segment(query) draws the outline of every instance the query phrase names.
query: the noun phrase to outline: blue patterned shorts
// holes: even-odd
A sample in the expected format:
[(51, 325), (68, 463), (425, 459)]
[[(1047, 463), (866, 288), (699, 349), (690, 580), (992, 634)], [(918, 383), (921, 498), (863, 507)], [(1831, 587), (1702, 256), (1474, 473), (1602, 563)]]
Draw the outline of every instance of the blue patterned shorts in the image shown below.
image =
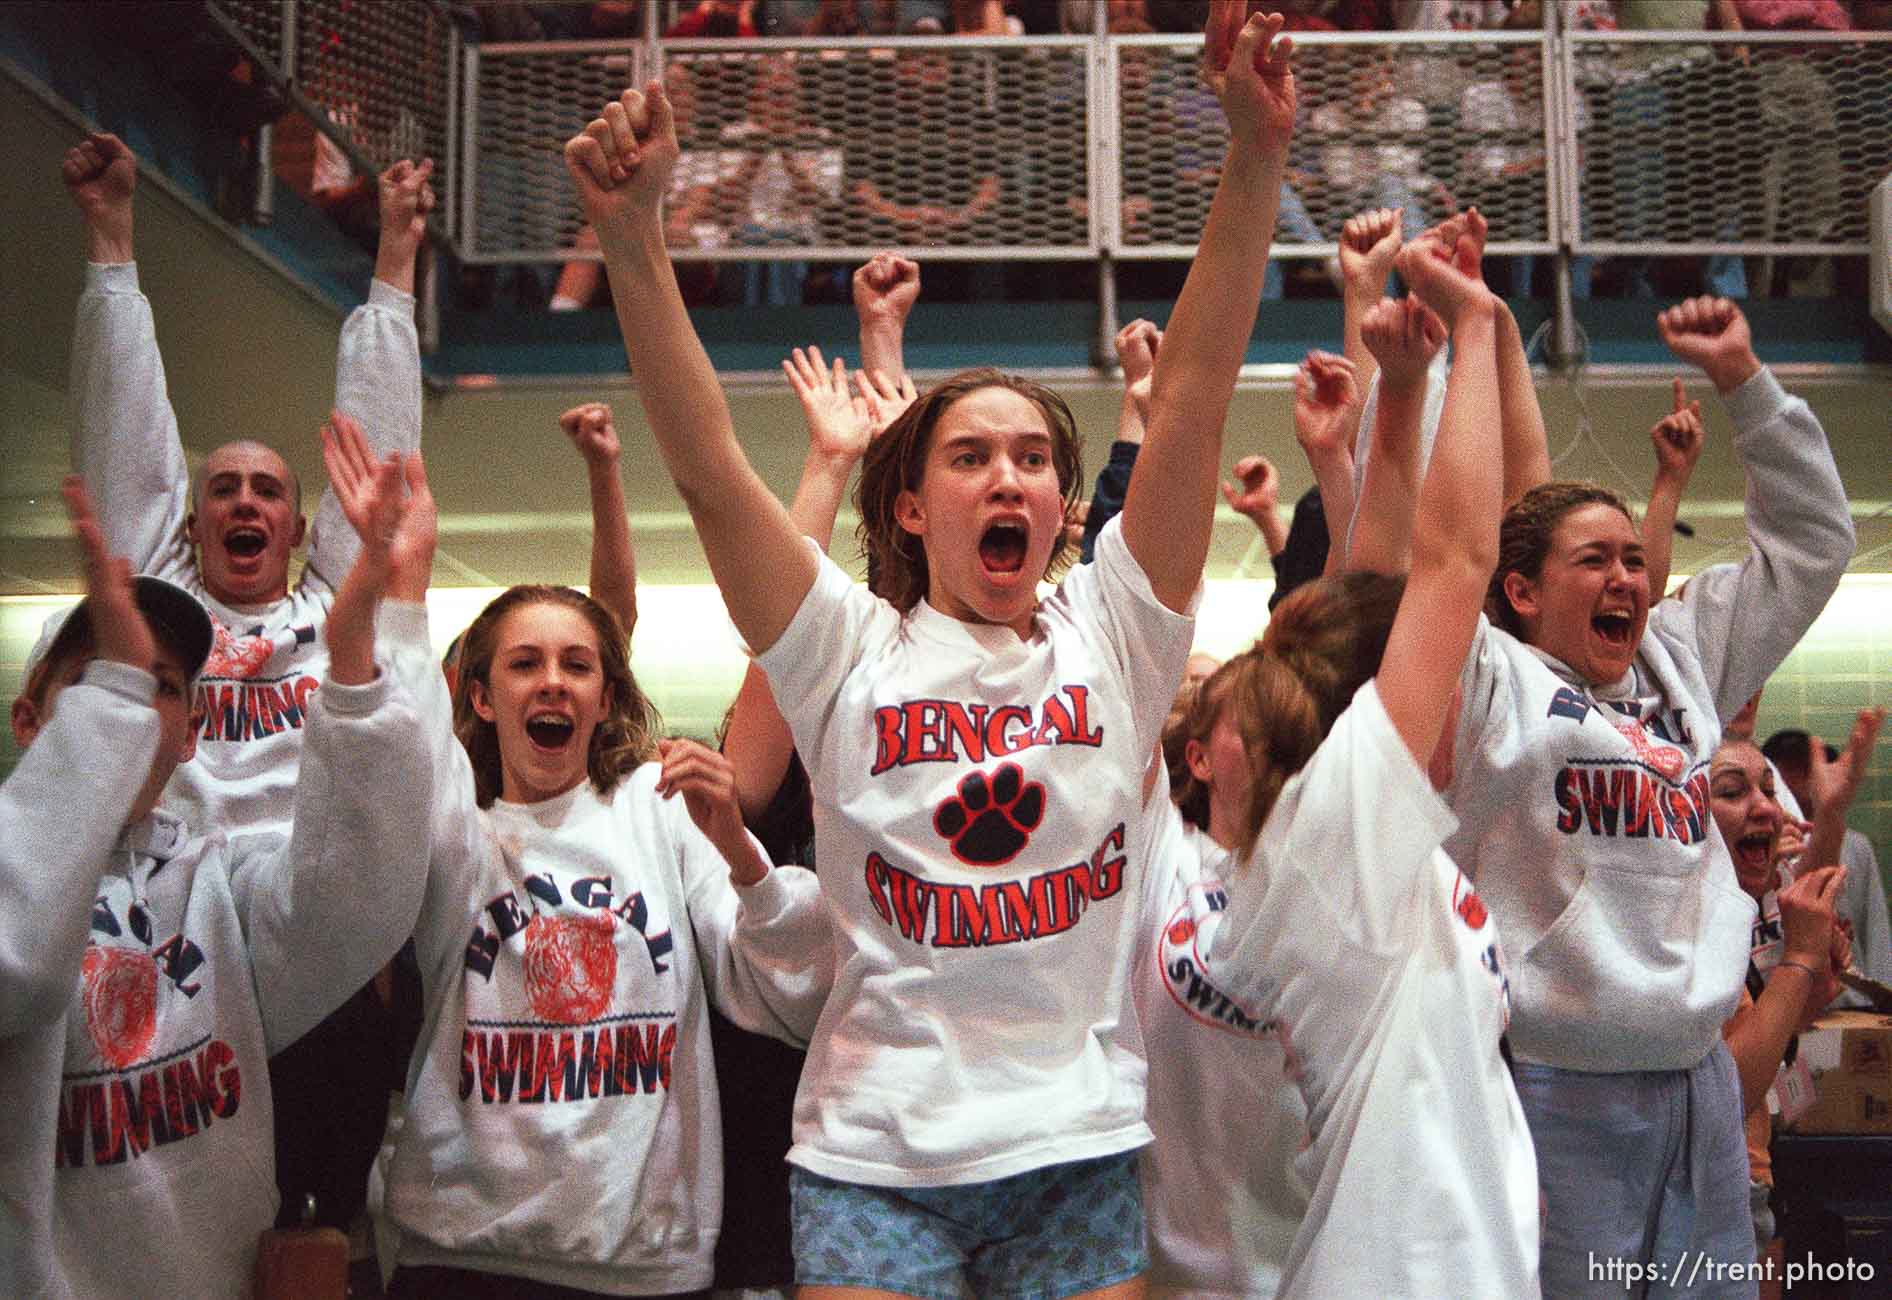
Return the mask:
[(1135, 1151), (1051, 1166), (988, 1182), (938, 1187), (882, 1187), (834, 1181), (798, 1167), (791, 1168), (792, 1224), (797, 1284), (878, 1288), (928, 1300), (962, 1300), (962, 1283), (978, 1296), (1011, 1300), (1056, 1300), (1129, 1280), (1148, 1270), (1149, 1262)]

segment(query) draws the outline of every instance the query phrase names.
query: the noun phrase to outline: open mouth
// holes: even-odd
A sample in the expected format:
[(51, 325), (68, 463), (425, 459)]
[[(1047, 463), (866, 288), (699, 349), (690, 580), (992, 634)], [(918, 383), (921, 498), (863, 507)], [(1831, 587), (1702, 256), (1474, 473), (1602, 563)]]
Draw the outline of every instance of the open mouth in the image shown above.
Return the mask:
[(259, 530), (248, 528), (235, 528), (225, 535), (225, 548), (233, 556), (246, 559), (258, 557), (264, 550), (267, 544), (266, 536)]
[(575, 725), (571, 718), (555, 714), (541, 714), (528, 718), (525, 729), (529, 740), (538, 748), (554, 751), (563, 749), (571, 740), (575, 731)]
[(1598, 615), (1592, 619), (1592, 627), (1600, 639), (1615, 649), (1626, 649), (1630, 647), (1634, 626), (1634, 619), (1627, 613), (1613, 612)]
[(1773, 849), (1773, 836), (1765, 832), (1754, 832), (1740, 837), (1733, 846), (1733, 855), (1738, 874), (1744, 879), (1759, 879), (1766, 873), (1771, 862)]
[(988, 572), (1002, 574), (1015, 574), (1023, 569), (1030, 535), (1024, 526), (1011, 522), (997, 522), (988, 527), (980, 538), (979, 551), (982, 563)]

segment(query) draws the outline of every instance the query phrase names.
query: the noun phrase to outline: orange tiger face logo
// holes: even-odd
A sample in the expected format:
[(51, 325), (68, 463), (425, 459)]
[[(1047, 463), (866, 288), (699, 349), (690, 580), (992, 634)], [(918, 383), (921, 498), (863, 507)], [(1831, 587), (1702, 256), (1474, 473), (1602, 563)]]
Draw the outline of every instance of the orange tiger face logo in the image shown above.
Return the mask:
[(524, 969), (527, 995), (534, 1013), (550, 1022), (573, 1024), (594, 1021), (609, 1008), (617, 974), (617, 956), (614, 941), (616, 917), (603, 911), (581, 916), (534, 916), (527, 924)]
[(113, 1068), (124, 1069), (147, 1057), (155, 1033), (157, 966), (150, 954), (130, 949), (92, 945), (86, 949), (82, 964), (83, 1003), (88, 1030), (100, 1058)]

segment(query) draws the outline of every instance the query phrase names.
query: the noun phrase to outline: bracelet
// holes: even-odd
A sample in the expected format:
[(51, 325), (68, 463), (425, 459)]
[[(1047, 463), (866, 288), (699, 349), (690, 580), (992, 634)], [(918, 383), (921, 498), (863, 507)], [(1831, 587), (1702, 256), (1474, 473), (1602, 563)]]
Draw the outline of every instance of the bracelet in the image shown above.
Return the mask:
[(1821, 978), (1821, 974), (1802, 962), (1790, 959), (1783, 959), (1777, 963), (1777, 967), (1791, 967), (1799, 969), (1808, 974), (1809, 978), (1817, 981)]

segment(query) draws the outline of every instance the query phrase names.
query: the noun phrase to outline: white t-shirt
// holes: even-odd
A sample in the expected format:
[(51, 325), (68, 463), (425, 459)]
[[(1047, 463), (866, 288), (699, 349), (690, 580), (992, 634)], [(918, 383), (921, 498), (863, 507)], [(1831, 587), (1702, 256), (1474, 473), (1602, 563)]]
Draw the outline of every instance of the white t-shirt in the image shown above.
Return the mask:
[(1310, 1197), (1294, 1163), (1306, 1140), (1305, 1106), (1286, 1072), (1283, 1052), (1273, 1024), (1225, 993), (1210, 979), (1199, 951), (1213, 934), (1228, 899), (1222, 881), (1230, 856), (1207, 835), (1186, 823), (1162, 790), (1150, 802), (1159, 826), (1151, 840), (1149, 901), (1131, 985), (1149, 1062), (1147, 1117), (1155, 1139), (1141, 1153), (1141, 1173), (1152, 1260), (1149, 1283), (1160, 1295), (1196, 1298), (1273, 1295)]
[(1284, 1273), (1280, 1296), (1537, 1296), (1538, 1189), (1533, 1144), (1498, 1043), (1509, 1017), (1505, 968), (1494, 920), (1439, 846), (1456, 822), (1400, 739), (1371, 682), (1357, 694), (1305, 769), (1288, 782), (1263, 831), (1254, 858), (1226, 874), (1228, 902), (1207, 954), (1215, 982), (1260, 1018), (1272, 1018), (1306, 1102), (1311, 1141), (1298, 1166), (1313, 1192)]
[(816, 1029), (797, 1098), (791, 1162), (828, 1178), (875, 1185), (922, 1186), (977, 1182), (1133, 1149), (1147, 1142), (1142, 1063), (1128, 1000), (1129, 967), (1139, 921), (1146, 843), (1140, 781), (1189, 651), (1194, 622), (1158, 602), (1114, 520), (1099, 537), (1095, 563), (1077, 568), (1037, 610), (1029, 641), (1005, 627), (960, 622), (922, 602), (904, 617), (826, 560), (787, 631), (759, 658), (812, 777), (820, 875), (838, 943), (836, 983)]

